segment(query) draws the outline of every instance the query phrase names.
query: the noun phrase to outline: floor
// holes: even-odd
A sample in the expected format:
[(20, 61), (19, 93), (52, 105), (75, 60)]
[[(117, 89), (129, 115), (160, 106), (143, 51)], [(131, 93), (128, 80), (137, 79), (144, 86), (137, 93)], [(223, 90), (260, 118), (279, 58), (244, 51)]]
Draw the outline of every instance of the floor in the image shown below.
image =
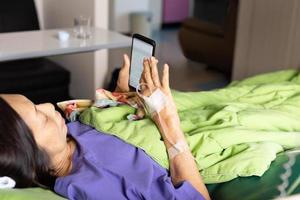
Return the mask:
[(156, 55), (160, 62), (161, 68), (164, 63), (168, 63), (170, 67), (170, 84), (171, 88), (183, 91), (191, 91), (208, 90), (217, 88), (225, 86), (228, 82), (223, 74), (217, 71), (207, 69), (206, 65), (202, 63), (194, 62), (186, 59), (183, 54), (180, 47), (177, 37), (179, 28), (177, 27), (172, 27), (170, 28), (165, 28), (159, 31), (155, 31), (153, 34), (153, 39), (157, 42)]
[[(179, 27), (168, 27), (158, 31), (154, 31), (152, 37), (157, 43), (156, 51), (155, 55), (159, 60), (159, 67), (161, 71), (164, 63), (168, 63), (170, 67), (170, 85), (172, 89), (183, 91), (190, 91), (209, 90), (217, 88), (223, 87), (228, 84), (228, 82), (223, 74), (217, 71), (207, 69), (206, 65), (202, 63), (194, 62), (186, 59), (183, 54), (180, 47), (177, 37)], [(110, 50), (110, 54), (109, 63), (110, 68), (108, 74), (111, 74), (114, 69), (121, 66), (122, 62), (121, 63), (122, 54), (126, 53), (130, 56), (130, 48), (123, 48), (125, 49)], [(107, 76), (108, 81), (110, 80), (110, 76)]]

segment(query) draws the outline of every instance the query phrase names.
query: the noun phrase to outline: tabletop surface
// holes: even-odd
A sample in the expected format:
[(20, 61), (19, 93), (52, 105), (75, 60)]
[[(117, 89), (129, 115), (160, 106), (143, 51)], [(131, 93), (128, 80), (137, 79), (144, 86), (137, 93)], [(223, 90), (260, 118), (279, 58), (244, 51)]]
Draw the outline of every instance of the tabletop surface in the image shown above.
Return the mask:
[[(49, 30), (27, 31), (22, 32), (0, 33), (0, 61), (5, 61), (21, 59), (41, 57), (51, 56), (65, 54), (77, 53), (93, 51), (104, 49), (128, 47), (131, 45), (131, 41), (130, 37), (122, 35), (122, 34), (115, 32), (99, 28), (91, 28), (91, 37), (87, 39), (79, 39), (74, 36), (72, 28), (67, 28), (65, 29), (53, 29)], [(58, 31), (66, 31), (71, 35), (67, 41), (60, 41), (58, 35)]]

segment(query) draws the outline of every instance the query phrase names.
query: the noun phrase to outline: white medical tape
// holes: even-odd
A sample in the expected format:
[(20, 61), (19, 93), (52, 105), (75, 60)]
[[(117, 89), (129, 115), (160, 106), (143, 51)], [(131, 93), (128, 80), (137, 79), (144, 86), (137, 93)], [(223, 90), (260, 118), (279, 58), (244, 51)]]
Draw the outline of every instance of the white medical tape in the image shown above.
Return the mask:
[(159, 113), (165, 106), (167, 101), (165, 96), (161, 90), (160, 89), (156, 89), (149, 97), (145, 96), (143, 96), (143, 98), (150, 114), (153, 114), (154, 112)]
[(168, 149), (169, 160), (171, 160), (177, 156), (179, 154), (184, 152), (185, 151), (189, 150), (189, 148), (186, 143), (182, 140), (179, 141), (175, 144), (169, 148)]
[(141, 83), (141, 85), (140, 83), (136, 89), (137, 94), (144, 100), (144, 103), (146, 107), (147, 111), (151, 115), (156, 112), (157, 113), (159, 113), (165, 106), (167, 102), (167, 99), (163, 92), (158, 88), (152, 93), (152, 91), (151, 92), (152, 94), (148, 97), (143, 95), (139, 92), (141, 86), (143, 85), (147, 86), (147, 84)]

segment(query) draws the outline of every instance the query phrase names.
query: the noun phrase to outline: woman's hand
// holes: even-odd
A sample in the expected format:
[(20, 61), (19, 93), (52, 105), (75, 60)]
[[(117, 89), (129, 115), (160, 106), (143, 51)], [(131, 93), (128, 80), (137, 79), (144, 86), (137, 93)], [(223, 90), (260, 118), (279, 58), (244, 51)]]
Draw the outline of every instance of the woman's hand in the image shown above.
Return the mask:
[(160, 80), (157, 68), (158, 60), (153, 57), (148, 59), (144, 59), (143, 65), (144, 69), (141, 80), (142, 92), (143, 96), (150, 96), (156, 89), (160, 89), (166, 97), (166, 103), (164, 108), (159, 113), (153, 113), (152, 117), (154, 121), (160, 130), (164, 140), (171, 140), (167, 146), (171, 145), (175, 143), (179, 140), (185, 140), (182, 132), (180, 128), (180, 122), (175, 103), (174, 102), (169, 85), (169, 67), (166, 63), (164, 66), (162, 80)]
[(122, 66), (120, 71), (118, 77), (117, 85), (115, 91), (118, 92), (129, 92), (129, 76), (130, 60), (127, 54), (124, 54), (123, 57), (123, 66)]

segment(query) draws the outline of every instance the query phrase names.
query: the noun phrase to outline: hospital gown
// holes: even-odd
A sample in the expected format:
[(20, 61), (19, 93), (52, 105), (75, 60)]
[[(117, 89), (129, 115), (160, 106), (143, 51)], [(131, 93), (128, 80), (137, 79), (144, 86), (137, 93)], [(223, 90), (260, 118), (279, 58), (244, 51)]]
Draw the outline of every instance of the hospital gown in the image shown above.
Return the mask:
[(77, 143), (77, 147), (73, 156), (72, 169), (69, 175), (57, 178), (54, 189), (57, 193), (71, 200), (80, 199), (98, 199), (112, 200), (115, 199), (119, 200), (126, 199), (182, 199), (186, 200), (193, 199), (205, 199), (189, 182), (185, 181), (174, 188), (167, 170), (163, 168), (153, 160), (142, 150), (124, 142), (116, 137), (102, 133), (90, 127), (77, 122), (68, 124), (69, 134), (74, 138)]

